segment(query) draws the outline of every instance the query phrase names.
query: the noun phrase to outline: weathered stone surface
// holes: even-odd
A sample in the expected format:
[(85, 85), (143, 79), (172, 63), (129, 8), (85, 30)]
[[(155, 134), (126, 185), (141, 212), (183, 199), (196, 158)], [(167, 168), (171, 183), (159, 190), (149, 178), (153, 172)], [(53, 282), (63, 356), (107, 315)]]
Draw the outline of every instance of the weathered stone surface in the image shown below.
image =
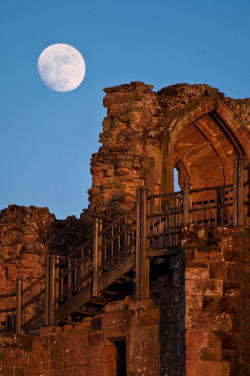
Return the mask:
[[(250, 127), (250, 99), (238, 100), (227, 98), (216, 89), (206, 85), (190, 85), (183, 83), (167, 87), (157, 92), (152, 91), (152, 86), (139, 82), (132, 83), (105, 89), (104, 105), (107, 109), (107, 115), (103, 122), (103, 132), (100, 136), (100, 141), (102, 145), (97, 153), (93, 154), (91, 162), (91, 170), (93, 178), (93, 182), (89, 197), (90, 203), (88, 210), (102, 213), (108, 215), (108, 211), (121, 212), (131, 207), (135, 201), (136, 193), (136, 186), (143, 186), (146, 179), (147, 184), (154, 193), (155, 183), (160, 186), (161, 191), (173, 190), (173, 181), (165, 181), (164, 171), (168, 170), (167, 179), (173, 180), (173, 174), (171, 170), (175, 165), (179, 173), (179, 184), (181, 188), (184, 180), (191, 180), (193, 188), (205, 186), (224, 184), (232, 181), (233, 158), (239, 142), (250, 159), (247, 143)], [(226, 136), (219, 123), (225, 122), (234, 134), (232, 138)], [(122, 186), (118, 183), (121, 177), (127, 177), (126, 185)], [(119, 200), (114, 199), (117, 193), (120, 189)], [(129, 190), (130, 195), (125, 202), (125, 197)], [(84, 219), (86, 211), (81, 215)], [(176, 124), (181, 124), (176, 130)], [(129, 157), (129, 163), (124, 159)]]
[[(192, 224), (181, 232), (183, 249), (178, 255), (165, 255), (159, 265), (152, 259), (151, 266), (150, 299), (128, 299), (108, 304), (97, 317), (84, 319), (79, 323), (72, 322), (63, 327), (43, 327), (37, 337), (16, 336), (0, 337), (0, 373), (6, 376), (26, 375), (31, 376), (64, 376), (117, 375), (117, 342), (126, 340), (127, 373), (131, 375), (197, 375), (231, 376), (249, 374), (249, 290), (250, 284), (249, 227), (227, 229), (220, 227), (211, 231)], [(173, 168), (177, 167), (179, 184), (182, 190), (184, 180), (191, 180), (193, 188), (232, 183), (233, 157), (246, 154), (249, 161), (250, 99), (232, 100), (207, 85), (177, 84), (153, 93), (153, 87), (140, 82), (105, 89), (104, 105), (107, 109), (107, 116), (103, 121), (103, 131), (100, 135), (101, 148), (91, 159), (92, 187), (88, 192), (90, 204), (78, 220), (74, 216), (59, 221), (45, 208), (10, 206), (0, 213), (0, 292), (11, 292), (15, 290), (16, 276), (25, 276), (25, 282), (31, 283), (44, 272), (45, 256), (50, 252), (64, 257), (91, 237), (93, 218), (102, 218), (105, 224), (133, 207), (136, 201), (136, 190), (138, 186), (147, 185), (153, 194), (173, 191)], [(202, 196), (203, 204), (213, 204), (209, 191)], [(209, 219), (197, 217), (194, 211), (192, 220), (209, 225)], [(193, 201), (202, 200), (197, 191), (192, 194)], [(232, 220), (232, 212), (225, 212), (228, 219)], [(153, 206), (159, 205), (159, 199), (154, 199)], [(1, 308), (6, 308), (6, 303), (2, 303)]]
[[(145, 300), (136, 301), (125, 299), (122, 306), (127, 305), (127, 310), (117, 304), (117, 310), (110, 310), (93, 318), (92, 325), (96, 319), (101, 320), (101, 329), (93, 329), (88, 326), (90, 318), (84, 319), (81, 324), (75, 324), (79, 331), (67, 327), (66, 331), (59, 327), (44, 328), (40, 332), (40, 336), (19, 336), (3, 334), (0, 338), (0, 369), (3, 375), (58, 376), (66, 376), (70, 375), (79, 376), (100, 375), (117, 376), (117, 349), (115, 343), (126, 337), (127, 347), (127, 369), (130, 375), (159, 375), (160, 356), (159, 331), (159, 308), (151, 306), (153, 301)], [(106, 337), (106, 326), (112, 335)], [(139, 346), (138, 355), (133, 351)], [(122, 338), (117, 331), (123, 330)], [(128, 326), (128, 322), (134, 323)], [(138, 323), (135, 318), (139, 318)]]
[[(207, 375), (230, 375), (247, 374), (246, 366), (249, 362), (249, 339), (246, 341), (246, 334), (249, 330), (249, 306), (247, 300), (247, 274), (249, 262), (244, 261), (248, 258), (249, 250), (249, 231), (241, 228), (231, 228), (233, 229), (214, 230), (213, 238), (217, 240), (217, 246), (211, 245), (208, 241), (208, 231), (203, 232), (203, 253), (195, 251), (191, 260), (186, 258), (189, 267), (185, 269), (186, 281), (185, 285), (186, 295), (186, 369), (187, 375), (199, 375), (203, 373)], [(199, 242), (199, 234), (195, 229), (190, 227), (190, 231), (184, 236), (188, 240), (185, 244), (187, 251)], [(195, 266), (198, 259), (202, 260), (201, 254), (206, 261), (203, 268), (198, 270)]]

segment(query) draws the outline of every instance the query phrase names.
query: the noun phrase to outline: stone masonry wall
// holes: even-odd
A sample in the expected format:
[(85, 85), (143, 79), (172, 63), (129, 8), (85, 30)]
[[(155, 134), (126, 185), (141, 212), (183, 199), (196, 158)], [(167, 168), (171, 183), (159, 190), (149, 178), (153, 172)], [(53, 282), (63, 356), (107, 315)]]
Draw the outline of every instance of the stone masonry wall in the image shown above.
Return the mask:
[(198, 376), (202, 375), (211, 376), (247, 376), (250, 372), (250, 306), (249, 302), (250, 272), (250, 235), (249, 228), (240, 227), (229, 229), (220, 228), (207, 231), (192, 226), (184, 234), (183, 245), (185, 244), (186, 259), (185, 266), (186, 324), (186, 376)]
[[(100, 141), (102, 145), (97, 153), (93, 154), (91, 161), (92, 187), (88, 192), (90, 204), (88, 210), (84, 210), (81, 216), (83, 219), (91, 212), (108, 216), (112, 213), (120, 213), (125, 212), (135, 205), (137, 187), (147, 184), (153, 193), (159, 193), (159, 187), (161, 182), (162, 162), (162, 146), (167, 140), (162, 138), (162, 131), (170, 126), (174, 120), (180, 119), (187, 109), (197, 108), (206, 99), (217, 97), (223, 98), (235, 112), (246, 128), (250, 131), (250, 98), (234, 100), (226, 97), (216, 89), (204, 84), (189, 85), (184, 83), (166, 87), (157, 92), (152, 91), (153, 86), (138, 82), (133, 82), (129, 84), (104, 89), (106, 95), (103, 102), (107, 110), (107, 116), (103, 121), (103, 131), (100, 135)], [(167, 137), (171, 138), (171, 131)]]
[(106, 312), (92, 319), (88, 317), (73, 327), (69, 325), (63, 328), (57, 327), (45, 327), (41, 329), (40, 336), (18, 336), (5, 334), (0, 336), (0, 375), (5, 376), (94, 376), (100, 375), (107, 376), (117, 376), (117, 351), (115, 343), (124, 338), (126, 342), (127, 374), (133, 376), (156, 376), (160, 375), (159, 367), (160, 361), (159, 330), (159, 308), (154, 307), (151, 300), (127, 300), (121, 302), (109, 304), (106, 308)]

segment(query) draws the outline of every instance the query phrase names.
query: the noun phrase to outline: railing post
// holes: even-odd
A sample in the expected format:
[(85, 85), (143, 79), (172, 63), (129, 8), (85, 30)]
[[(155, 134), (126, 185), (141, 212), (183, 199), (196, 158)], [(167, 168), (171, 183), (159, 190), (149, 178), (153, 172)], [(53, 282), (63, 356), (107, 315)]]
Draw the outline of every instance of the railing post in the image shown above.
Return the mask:
[(99, 248), (102, 246), (102, 235), (100, 235), (101, 230), (102, 232), (103, 227), (103, 223), (102, 219), (99, 219), (98, 226), (98, 278), (100, 278), (102, 273), (101, 274), (101, 270), (99, 273), (99, 266), (103, 265), (102, 264), (102, 249)]
[(49, 288), (50, 284), (49, 279), (49, 256), (47, 253), (46, 257), (45, 266), (45, 302), (44, 319), (44, 325), (47, 326), (49, 325)]
[[(221, 214), (223, 209), (221, 207), (217, 207), (216, 210), (216, 219), (215, 217), (216, 225), (218, 225), (216, 226), (223, 225), (222, 216)], [(220, 205), (222, 204), (222, 200), (221, 191), (219, 187), (217, 190), (216, 188), (216, 205)]]
[(141, 202), (141, 188), (137, 186), (136, 199), (136, 242), (135, 263), (135, 270), (136, 268), (135, 275), (135, 298), (139, 299), (140, 295), (140, 281), (141, 261), (141, 253), (140, 249), (141, 229), (140, 216)]
[(92, 276), (92, 295), (94, 296), (98, 296), (98, 263), (99, 259), (98, 250), (99, 246), (98, 241), (98, 229), (99, 231), (98, 219), (96, 218), (93, 223), (93, 252)]
[(141, 202), (140, 213), (141, 228), (140, 235), (140, 250), (141, 256), (140, 289), (140, 298), (148, 298), (149, 296), (149, 264), (150, 260), (151, 259), (147, 258), (146, 252), (147, 248), (147, 198), (148, 188), (144, 186), (144, 187), (141, 188), (141, 197), (140, 204)]
[(244, 185), (246, 174), (246, 170), (244, 169), (246, 162), (246, 158), (244, 157), (238, 157), (238, 225), (245, 225), (246, 223), (246, 206), (244, 206), (245, 197), (245, 193), (246, 189)]
[(21, 334), (22, 330), (23, 316), (22, 310), (23, 300), (23, 277), (18, 276), (16, 280), (16, 332), (17, 334)]
[(55, 255), (50, 255), (49, 258), (49, 321), (49, 325), (54, 325), (55, 307)]
[(190, 211), (192, 204), (192, 199), (190, 191), (191, 189), (191, 183), (187, 181), (184, 181), (183, 188), (183, 224), (186, 225), (191, 223), (192, 221), (192, 215), (190, 212)]
[(233, 222), (234, 226), (244, 225), (246, 222), (246, 207), (244, 206), (245, 194), (245, 188), (244, 184), (246, 176), (246, 170), (244, 169), (246, 161), (246, 158), (243, 156), (239, 156), (235, 158), (234, 159), (233, 184)]

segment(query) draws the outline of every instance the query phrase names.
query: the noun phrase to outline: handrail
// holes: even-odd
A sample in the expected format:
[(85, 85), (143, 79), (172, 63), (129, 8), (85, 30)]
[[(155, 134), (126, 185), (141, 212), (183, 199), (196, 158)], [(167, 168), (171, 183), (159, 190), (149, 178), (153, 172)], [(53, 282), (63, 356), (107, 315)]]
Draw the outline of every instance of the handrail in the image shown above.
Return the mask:
[(206, 187), (200, 188), (190, 189), (190, 193), (202, 192), (212, 190), (223, 188), (226, 188), (233, 187), (233, 184), (226, 184), (224, 185), (220, 185), (216, 186)]
[(166, 193), (155, 194), (147, 196), (147, 200), (148, 198), (149, 200), (155, 198), (167, 197), (172, 196), (182, 195), (183, 193), (182, 189), (181, 191)]
[(135, 211), (136, 207), (134, 206), (135, 207), (131, 209), (123, 215), (115, 220), (110, 224), (103, 229), (103, 230), (99, 232), (99, 236), (103, 235), (106, 232), (114, 226), (119, 222), (121, 221), (134, 211)]
[(16, 292), (15, 292), (13, 293), (12, 293), (0, 295), (0, 299), (9, 298), (7, 297), (12, 297), (16, 296)]
[(31, 284), (27, 286), (27, 287), (22, 290), (22, 294), (24, 294), (30, 290), (36, 285), (40, 282), (45, 278), (45, 274), (42, 275), (36, 280)]
[(67, 263), (67, 262), (69, 258), (73, 258), (76, 254), (80, 252), (85, 248), (86, 248), (86, 246), (92, 243), (92, 239), (90, 239), (84, 243), (75, 250), (69, 254), (69, 255), (64, 258), (58, 263), (56, 264), (56, 268), (60, 267), (66, 263)]

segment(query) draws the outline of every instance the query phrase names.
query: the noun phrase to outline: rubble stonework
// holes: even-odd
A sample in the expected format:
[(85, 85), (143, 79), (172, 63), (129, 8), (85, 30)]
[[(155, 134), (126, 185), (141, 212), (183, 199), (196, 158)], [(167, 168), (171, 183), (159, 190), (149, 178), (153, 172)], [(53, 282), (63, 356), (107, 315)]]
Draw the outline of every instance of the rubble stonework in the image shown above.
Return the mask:
[[(135, 204), (136, 188), (146, 184), (155, 193), (173, 191), (173, 169), (175, 165), (179, 171), (179, 181), (180, 187), (184, 178), (192, 181), (193, 187), (200, 186), (212, 185), (225, 184), (232, 179), (232, 161), (238, 146), (232, 146), (232, 139), (227, 138), (217, 122), (235, 122), (236, 135), (246, 143), (244, 153), (250, 155), (250, 150), (244, 132), (250, 131), (250, 98), (234, 100), (229, 98), (225, 98), (218, 90), (207, 85), (190, 85), (183, 83), (167, 87), (157, 92), (152, 91), (153, 86), (138, 82), (131, 82), (130, 84), (104, 89), (106, 95), (103, 101), (104, 105), (107, 109), (107, 115), (103, 122), (103, 132), (99, 134), (102, 145), (97, 153), (93, 154), (91, 161), (92, 187), (89, 191), (90, 210), (109, 214), (110, 211), (121, 213), (130, 209)], [(209, 114), (215, 110), (220, 113), (221, 119), (212, 119)], [(184, 129), (178, 128), (178, 135), (174, 126), (182, 121), (186, 123)], [(206, 163), (206, 174), (199, 169)], [(166, 172), (166, 165), (172, 166)], [(188, 176), (186, 169), (190, 169)], [(216, 168), (217, 174), (213, 173)]]

